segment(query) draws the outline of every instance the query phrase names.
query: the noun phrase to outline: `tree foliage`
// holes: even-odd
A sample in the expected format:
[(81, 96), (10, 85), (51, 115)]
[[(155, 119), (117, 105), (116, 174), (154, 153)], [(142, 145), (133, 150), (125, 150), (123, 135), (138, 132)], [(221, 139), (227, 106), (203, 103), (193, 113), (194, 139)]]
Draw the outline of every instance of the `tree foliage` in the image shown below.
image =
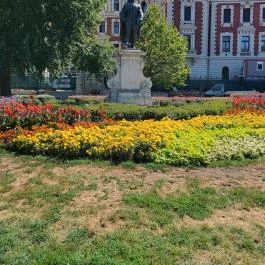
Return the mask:
[(113, 73), (116, 66), (116, 61), (114, 55), (113, 57), (114, 52), (114, 48), (107, 39), (95, 38), (85, 38), (83, 42), (78, 44), (78, 48), (73, 61), (74, 65), (78, 65), (79, 70), (87, 71), (90, 74), (94, 74), (96, 78), (100, 78), (105, 77)]
[(150, 77), (153, 83), (161, 85), (167, 88), (177, 85), (181, 86), (184, 85), (189, 73), (189, 69), (186, 63), (187, 47), (186, 39), (183, 38), (174, 26), (168, 25), (166, 19), (162, 15), (158, 5), (154, 5), (149, 7), (143, 21), (143, 25), (141, 31), (141, 36), (136, 46), (145, 52), (146, 52), (144, 72), (146, 76)]
[[(76, 53), (81, 45), (94, 45), (92, 40), (95, 34), (95, 30), (101, 18), (99, 14), (103, 7), (105, 0), (26, 0), (0, 0), (0, 79), (0, 90), (2, 95), (10, 95), (10, 87), (7, 87), (10, 80), (10, 75), (13, 71), (23, 74), (32, 71), (42, 73), (46, 68), (53, 73), (57, 73), (72, 63), (72, 59), (77, 57)], [(105, 48), (106, 46), (96, 46), (99, 48)], [(87, 38), (91, 38), (88, 43)]]

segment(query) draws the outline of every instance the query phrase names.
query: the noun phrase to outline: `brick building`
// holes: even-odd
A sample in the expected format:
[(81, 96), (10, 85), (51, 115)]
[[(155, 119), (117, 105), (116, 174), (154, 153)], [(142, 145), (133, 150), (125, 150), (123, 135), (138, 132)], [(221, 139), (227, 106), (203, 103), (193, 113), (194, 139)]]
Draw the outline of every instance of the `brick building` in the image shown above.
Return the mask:
[[(123, 6), (127, 0), (108, 0), (104, 10), (102, 13), (103, 19), (102, 23), (99, 26), (98, 35), (103, 36), (108, 35), (113, 43), (117, 48), (120, 44), (119, 37), (120, 31), (120, 27), (119, 14)], [(166, 0), (135, 0), (140, 4), (141, 4), (143, 10), (145, 11), (148, 7), (151, 4), (155, 3), (159, 4), (164, 12), (166, 11)]]
[[(265, 67), (264, 63), (265, 59), (265, 1), (253, 0), (190, 0), (169, 0), (167, 4), (167, 15), (168, 23), (175, 25), (183, 35), (187, 38), (189, 49), (188, 61), (191, 68), (191, 79), (237, 79), (243, 75), (249, 78), (254, 78), (265, 77)], [(251, 72), (251, 76), (247, 75)]]

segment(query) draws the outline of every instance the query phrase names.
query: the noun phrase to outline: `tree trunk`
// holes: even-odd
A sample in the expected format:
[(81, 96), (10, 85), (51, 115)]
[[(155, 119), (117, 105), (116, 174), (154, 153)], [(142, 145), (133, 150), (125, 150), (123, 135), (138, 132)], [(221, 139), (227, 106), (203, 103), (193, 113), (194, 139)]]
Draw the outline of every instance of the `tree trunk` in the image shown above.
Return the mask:
[(0, 96), (11, 96), (11, 74), (10, 67), (5, 67), (7, 68), (0, 69)]

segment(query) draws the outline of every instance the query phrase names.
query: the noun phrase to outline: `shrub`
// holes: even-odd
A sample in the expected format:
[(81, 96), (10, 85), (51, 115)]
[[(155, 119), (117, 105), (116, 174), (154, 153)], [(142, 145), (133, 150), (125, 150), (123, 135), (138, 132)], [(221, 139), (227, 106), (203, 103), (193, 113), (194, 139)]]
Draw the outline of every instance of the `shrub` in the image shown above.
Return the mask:
[(69, 95), (68, 100), (65, 101), (66, 104), (71, 103), (69, 104), (84, 105), (91, 105), (98, 104), (102, 103), (106, 101), (106, 96), (95, 95), (83, 96), (79, 95), (81, 96), (75, 95), (77, 96), (70, 96)]
[(183, 97), (177, 96), (175, 97), (152, 97), (152, 104), (156, 106), (166, 106), (170, 105), (179, 106), (186, 105), (186, 104), (199, 102), (204, 100), (208, 100), (210, 99), (195, 97)]
[(142, 120), (151, 119), (160, 120), (166, 117), (176, 120), (185, 119), (190, 119), (197, 116), (204, 115), (218, 115), (222, 114), (228, 110), (231, 106), (230, 100), (222, 99), (217, 99), (213, 100), (204, 100), (191, 102), (187, 103), (183, 103), (179, 105), (175, 104), (169, 104), (165, 106), (149, 106), (151, 107), (123, 104), (107, 103), (103, 105), (99, 105), (91, 106), (92, 112), (92, 120), (97, 121), (93, 117), (99, 110), (103, 111), (107, 116), (115, 120), (120, 120), (124, 119), (129, 120)]

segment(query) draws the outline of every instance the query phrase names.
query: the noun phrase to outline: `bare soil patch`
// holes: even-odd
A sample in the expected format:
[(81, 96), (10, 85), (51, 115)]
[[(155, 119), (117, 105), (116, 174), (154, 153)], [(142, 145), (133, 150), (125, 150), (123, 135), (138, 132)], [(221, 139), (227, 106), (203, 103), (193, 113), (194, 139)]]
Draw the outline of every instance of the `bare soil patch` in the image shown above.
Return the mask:
[[(110, 222), (110, 217), (117, 211), (126, 207), (123, 202), (123, 196), (128, 193), (132, 192), (141, 193), (147, 192), (155, 186), (159, 181), (164, 183), (158, 189), (159, 195), (164, 196), (171, 194), (178, 194), (187, 192), (187, 180), (197, 179), (202, 187), (208, 187), (209, 186), (218, 189), (238, 187), (244, 187), (253, 188), (265, 191), (265, 163), (258, 163), (241, 167), (217, 168), (199, 168), (195, 169), (181, 168), (170, 168), (165, 171), (154, 171), (148, 170), (140, 165), (133, 169), (126, 169), (121, 166), (104, 166), (93, 164), (68, 166), (57, 164), (48, 169), (42, 166), (35, 168), (29, 173), (25, 173), (25, 162), (11, 157), (1, 158), (0, 171), (0, 179), (6, 172), (10, 172), (16, 176), (16, 180), (12, 184), (12, 190), (2, 196), (13, 195), (22, 190), (29, 184), (30, 179), (40, 173), (44, 176), (42, 179), (42, 184), (55, 185), (63, 185), (71, 180), (82, 181), (86, 185), (91, 185), (91, 189), (78, 192), (74, 198), (62, 208), (62, 217), (50, 227), (50, 230), (57, 234), (59, 238), (63, 238), (65, 233), (65, 229), (74, 226), (83, 226), (87, 227), (92, 231), (111, 231), (117, 229), (124, 222), (118, 219), (116, 223)], [(237, 225), (248, 228), (256, 222), (265, 227), (265, 210), (259, 209), (243, 209), (239, 207), (227, 210), (217, 210), (211, 217), (206, 220), (200, 221), (185, 217), (176, 225), (187, 225), (191, 226), (204, 225), (212, 226), (219, 225)], [(13, 214), (13, 209), (0, 209), (0, 215), (7, 217)], [(42, 210), (38, 210), (34, 208), (35, 213), (30, 214), (31, 209), (28, 208), (28, 216), (36, 217), (42, 215)], [(70, 188), (72, 183), (68, 183), (65, 187)], [(20, 207), (26, 209), (27, 207), (24, 205)], [(32, 162), (28, 160), (28, 166)], [(0, 197), (0, 203), (4, 203)]]
[[(241, 186), (265, 190), (265, 183), (262, 179), (265, 172), (265, 165), (260, 163), (255, 164), (239, 168), (200, 168), (196, 169), (176, 168), (172, 168), (165, 172), (156, 172), (145, 169), (139, 165), (135, 170), (130, 170), (119, 167), (110, 167), (104, 168), (94, 165), (84, 165), (67, 168), (64, 173), (65, 175), (82, 174), (84, 180), (88, 183), (93, 176), (97, 176), (97, 190), (81, 192), (77, 195), (71, 203), (65, 207), (64, 211), (79, 211), (80, 215), (76, 217), (64, 217), (60, 220), (60, 224), (56, 224), (57, 227), (64, 222), (68, 223), (70, 219), (76, 224), (82, 225), (87, 227), (93, 231), (99, 231), (103, 230), (110, 231), (117, 229), (122, 223), (121, 221), (114, 223), (109, 221), (110, 217), (119, 209), (123, 209), (124, 205), (122, 199), (125, 194), (132, 192), (142, 193), (147, 192), (154, 187), (155, 183), (159, 181), (164, 182), (158, 190), (161, 197), (170, 194), (186, 193), (187, 189), (187, 180), (192, 179), (197, 179), (201, 186), (208, 186), (216, 188), (229, 188)], [(210, 218), (204, 221), (197, 221), (190, 218), (185, 218), (177, 224), (180, 225), (189, 225), (193, 226), (200, 225), (228, 224), (248, 227), (252, 226), (252, 219), (265, 226), (265, 211), (260, 209), (252, 209), (249, 211), (240, 208), (227, 211), (223, 211), (219, 210)]]
[(244, 209), (239, 206), (231, 209), (224, 210), (216, 210), (214, 214), (210, 217), (204, 220), (195, 220), (186, 216), (179, 225), (192, 226), (198, 226), (205, 225), (209, 227), (214, 227), (218, 225), (229, 225), (231, 226), (236, 225), (246, 229), (250, 229), (257, 224), (261, 226), (265, 227), (265, 210), (257, 208), (248, 209)]

